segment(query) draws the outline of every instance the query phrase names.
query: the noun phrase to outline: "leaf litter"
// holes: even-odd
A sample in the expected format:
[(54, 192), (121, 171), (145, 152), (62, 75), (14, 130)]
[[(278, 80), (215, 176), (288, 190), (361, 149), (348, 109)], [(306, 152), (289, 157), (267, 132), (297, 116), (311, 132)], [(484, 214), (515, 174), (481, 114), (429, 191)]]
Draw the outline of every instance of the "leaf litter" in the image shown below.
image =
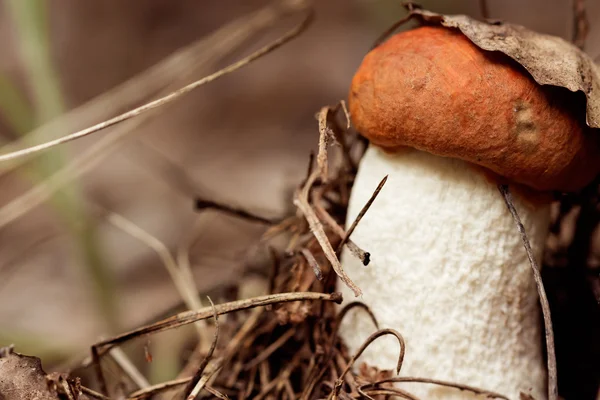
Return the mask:
[[(89, 383), (93, 390), (83, 385), (77, 376), (66, 373), (45, 374), (38, 358), (19, 355), (11, 347), (0, 350), (0, 376), (12, 378), (0, 380), (0, 392), (6, 398), (30, 398), (32, 393), (39, 393), (42, 399), (113, 399), (108, 392), (107, 378), (101, 361), (114, 348), (132, 340), (201, 320), (213, 320), (214, 339), (207, 353), (189, 359), (183, 370), (196, 372), (192, 375), (125, 393), (126, 399), (139, 399), (168, 394), (174, 399), (202, 397), (276, 399), (339, 399), (378, 398), (393, 396), (409, 399), (416, 397), (392, 384), (401, 382), (417, 382), (451, 387), (484, 395), (489, 398), (507, 399), (502, 395), (466, 385), (415, 377), (393, 377), (401, 372), (405, 346), (400, 333), (389, 329), (380, 329), (372, 313), (364, 303), (353, 302), (340, 309), (341, 295), (335, 291), (338, 276), (358, 297), (360, 290), (345, 273), (339, 261), (340, 250), (344, 245), (367, 266), (370, 254), (351, 240), (350, 235), (385, 183), (385, 177), (348, 232), (343, 229), (348, 198), (359, 161), (367, 143), (351, 129), (344, 102), (333, 107), (323, 107), (318, 114), (319, 148), (315, 168), (312, 156), (306, 178), (293, 194), (297, 213), (278, 222), (205, 199), (196, 199), (198, 209), (211, 208), (245, 219), (269, 225), (262, 240), (265, 245), (277, 237), (286, 237), (288, 243), (283, 251), (271, 247), (272, 261), (268, 295), (216, 305), (202, 309), (184, 312), (92, 345), (92, 357), (84, 361), (81, 367), (95, 370), (96, 380)], [(584, 93), (587, 99), (587, 119), (589, 127), (600, 128), (600, 107), (598, 69), (588, 56), (566, 41), (535, 33), (510, 24), (480, 22), (465, 16), (447, 16), (428, 12), (408, 2), (409, 15), (401, 24), (412, 18), (459, 29), (483, 50), (503, 52), (524, 66), (540, 84), (549, 84)], [(373, 321), (377, 329), (365, 342), (356, 355), (350, 355), (336, 332), (348, 310), (361, 308)], [(363, 364), (357, 369), (352, 368), (360, 355), (374, 340), (385, 335), (394, 335), (398, 340), (400, 349), (396, 371), (383, 371)], [(510, 195), (506, 187), (499, 187), (510, 210)], [(339, 157), (333, 163), (330, 157), (332, 142)], [(218, 315), (237, 315), (219, 323)], [(551, 381), (550, 388), (552, 399), (556, 394), (556, 388)], [(559, 62), (547, 63), (548, 58), (559, 58)], [(527, 242), (525, 233), (521, 232), (526, 250)], [(346, 122), (339, 122), (340, 109)], [(22, 375), (25, 368), (30, 375)]]

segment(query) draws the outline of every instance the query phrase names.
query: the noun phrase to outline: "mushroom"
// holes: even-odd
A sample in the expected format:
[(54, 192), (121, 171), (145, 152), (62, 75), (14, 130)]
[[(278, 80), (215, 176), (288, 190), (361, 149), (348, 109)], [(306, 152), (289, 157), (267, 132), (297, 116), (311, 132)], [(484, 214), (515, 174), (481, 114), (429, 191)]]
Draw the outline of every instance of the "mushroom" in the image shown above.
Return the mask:
[[(538, 85), (523, 67), (502, 53), (483, 51), (457, 30), (443, 27), (425, 26), (395, 35), (367, 54), (353, 79), (349, 96), (349, 107), (354, 127), (371, 142), (359, 165), (346, 220), (353, 221), (383, 176), (389, 175), (387, 183), (354, 232), (352, 239), (371, 253), (371, 264), (365, 267), (348, 253), (342, 254), (342, 266), (364, 293), (362, 299), (371, 309), (382, 327), (397, 329), (406, 339), (406, 355), (400, 375), (443, 380), (485, 388), (517, 400), (522, 392), (545, 400), (547, 379), (541, 336), (542, 332), (539, 302), (531, 268), (514, 222), (497, 189), (498, 183), (509, 184), (515, 194), (515, 203), (536, 258), (540, 259), (549, 224), (549, 205), (552, 191), (578, 191), (600, 173), (600, 141), (585, 126), (584, 107), (577, 107), (580, 97), (562, 88)], [(352, 352), (356, 351), (374, 327), (358, 313), (353, 313), (339, 331)], [(436, 385), (415, 383), (401, 386), (422, 399), (481, 399), (473, 394)], [(377, 367), (391, 369), (397, 358), (397, 345), (383, 341), (371, 344), (362, 360)]]

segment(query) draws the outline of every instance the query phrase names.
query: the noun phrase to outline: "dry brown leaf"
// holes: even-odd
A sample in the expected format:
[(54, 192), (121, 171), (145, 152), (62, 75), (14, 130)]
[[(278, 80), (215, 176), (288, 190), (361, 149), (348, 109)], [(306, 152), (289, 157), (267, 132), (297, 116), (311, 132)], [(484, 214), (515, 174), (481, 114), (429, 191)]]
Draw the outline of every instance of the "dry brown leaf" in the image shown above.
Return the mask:
[(458, 29), (475, 44), (483, 50), (502, 52), (520, 64), (530, 73), (537, 83), (544, 85), (551, 85), (565, 88), (573, 92), (581, 92), (585, 94), (587, 101), (587, 125), (593, 128), (600, 128), (600, 69), (587, 54), (569, 42), (559, 37), (539, 33), (518, 25), (500, 22), (485, 22), (479, 21), (465, 15), (444, 15), (416, 8), (409, 3), (408, 7), (412, 15), (427, 23), (439, 24), (445, 27)]
[(58, 395), (49, 388), (45, 373), (42, 368), (40, 359), (36, 357), (32, 357), (23, 355), (13, 352), (11, 348), (3, 348), (0, 352), (0, 398), (7, 400), (28, 400), (32, 399), (41, 400), (59, 400)]

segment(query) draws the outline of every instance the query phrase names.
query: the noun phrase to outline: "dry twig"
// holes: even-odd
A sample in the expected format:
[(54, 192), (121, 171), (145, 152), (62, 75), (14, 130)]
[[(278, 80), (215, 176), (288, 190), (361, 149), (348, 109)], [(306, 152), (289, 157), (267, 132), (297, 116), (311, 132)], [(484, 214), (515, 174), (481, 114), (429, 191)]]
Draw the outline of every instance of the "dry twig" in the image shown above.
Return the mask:
[(529, 260), (538, 292), (541, 306), (543, 314), (547, 352), (548, 382), (548, 396), (549, 400), (557, 400), (558, 396), (556, 354), (552, 321), (550, 308), (539, 268), (523, 225), (512, 200), (512, 196), (507, 185), (498, 185), (498, 188), (516, 224)]
[[(73, 110), (58, 119), (42, 126), (27, 135), (28, 141), (44, 139), (48, 133), (52, 133), (62, 126), (78, 126), (88, 124), (103, 116), (133, 105), (156, 93), (165, 95), (186, 82), (199, 72), (204, 72), (218, 61), (235, 50), (250, 37), (266, 29), (290, 10), (270, 5), (250, 15), (242, 17), (221, 28), (212, 34), (173, 54), (165, 60), (116, 88)], [(87, 173), (120, 146), (132, 133), (156, 113), (151, 112), (139, 116), (113, 128), (112, 133), (103, 137), (96, 143), (51, 176), (4, 206), (0, 210), (0, 228), (19, 218), (49, 198), (63, 186)], [(19, 166), (26, 159), (16, 159), (9, 163), (0, 163), (0, 172), (5, 173)], [(10, 150), (15, 146), (8, 145)]]
[(237, 70), (268, 54), (296, 37), (304, 31), (312, 20), (313, 12), (308, 12), (303, 22), (278, 39), (258, 50), (246, 57), (218, 71), (199, 80), (193, 82), (167, 95), (92, 126), (56, 139), (20, 150), (0, 155), (0, 162), (33, 155), (37, 153), (68, 142), (87, 136), (138, 116), (142, 114), (170, 103), (194, 90), (199, 87)]
[(266, 218), (249, 212), (244, 210), (220, 203), (214, 201), (203, 199), (196, 199), (196, 203), (195, 206), (197, 210), (212, 209), (217, 210), (236, 217), (250, 221), (268, 225), (275, 225), (278, 221)]
[(199, 383), (203, 375), (204, 371), (213, 355), (216, 347), (219, 335), (219, 328), (218, 315), (216, 311), (215, 306), (209, 296), (208, 298), (210, 303), (213, 311), (213, 316), (215, 323), (215, 329), (214, 338), (210, 348), (206, 356), (201, 363), (198, 369), (186, 387), (185, 392), (184, 398), (191, 400), (195, 399), (204, 386)]
[[(387, 181), (388, 177), (387, 174), (380, 182), (371, 196), (367, 202), (360, 211), (349, 228), (346, 232), (339, 245), (337, 252), (339, 253), (343, 245), (347, 242), (349, 238), (356, 228), (361, 219), (362, 219), (375, 200)], [(370, 255), (368, 252), (364, 254), (364, 258), (362, 260), (364, 266), (368, 265), (370, 261)]]
[(382, 329), (369, 336), (357, 351), (357, 352), (350, 360), (335, 384), (334, 391), (331, 393), (330, 398), (334, 398), (339, 395), (343, 383), (343, 379), (355, 362), (372, 342), (378, 338), (385, 335), (391, 335), (396, 337), (399, 343), (400, 348), (399, 355), (396, 367), (396, 374), (399, 374), (402, 366), (405, 354), (405, 343), (403, 338), (400, 333), (392, 329)]
[(467, 385), (464, 385), (446, 381), (432, 379), (411, 377), (397, 377), (393, 378), (388, 378), (372, 383), (361, 385), (359, 388), (359, 393), (366, 395), (370, 389), (377, 388), (381, 385), (388, 383), (394, 383), (409, 382), (431, 384), (453, 388), (463, 391), (468, 391), (478, 395), (482, 395), (488, 398), (492, 398), (505, 400), (509, 400), (506, 396), (479, 388)]

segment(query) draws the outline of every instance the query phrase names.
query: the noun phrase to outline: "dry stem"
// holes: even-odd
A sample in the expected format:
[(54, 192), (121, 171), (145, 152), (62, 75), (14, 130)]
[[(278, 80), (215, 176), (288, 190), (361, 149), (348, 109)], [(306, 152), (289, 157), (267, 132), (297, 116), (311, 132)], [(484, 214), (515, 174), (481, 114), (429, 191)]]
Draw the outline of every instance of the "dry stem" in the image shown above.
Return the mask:
[(546, 294), (539, 267), (536, 261), (523, 225), (513, 203), (512, 196), (507, 185), (498, 185), (498, 188), (503, 197), (508, 208), (516, 224), (529, 260), (538, 292), (543, 315), (545, 331), (545, 337), (547, 349), (548, 387), (548, 396), (549, 400), (558, 400), (557, 370), (556, 361), (556, 354), (552, 321), (550, 308)]
[(303, 32), (308, 26), (312, 20), (313, 13), (309, 11), (303, 21), (297, 26), (281, 37), (244, 58), (218, 71), (199, 80), (193, 82), (167, 95), (92, 126), (53, 140), (23, 149), (0, 155), (0, 163), (18, 158), (34, 155), (34, 154), (71, 141), (87, 136), (138, 116), (142, 114), (170, 103), (197, 88), (235, 71), (245, 66), (277, 49)]

